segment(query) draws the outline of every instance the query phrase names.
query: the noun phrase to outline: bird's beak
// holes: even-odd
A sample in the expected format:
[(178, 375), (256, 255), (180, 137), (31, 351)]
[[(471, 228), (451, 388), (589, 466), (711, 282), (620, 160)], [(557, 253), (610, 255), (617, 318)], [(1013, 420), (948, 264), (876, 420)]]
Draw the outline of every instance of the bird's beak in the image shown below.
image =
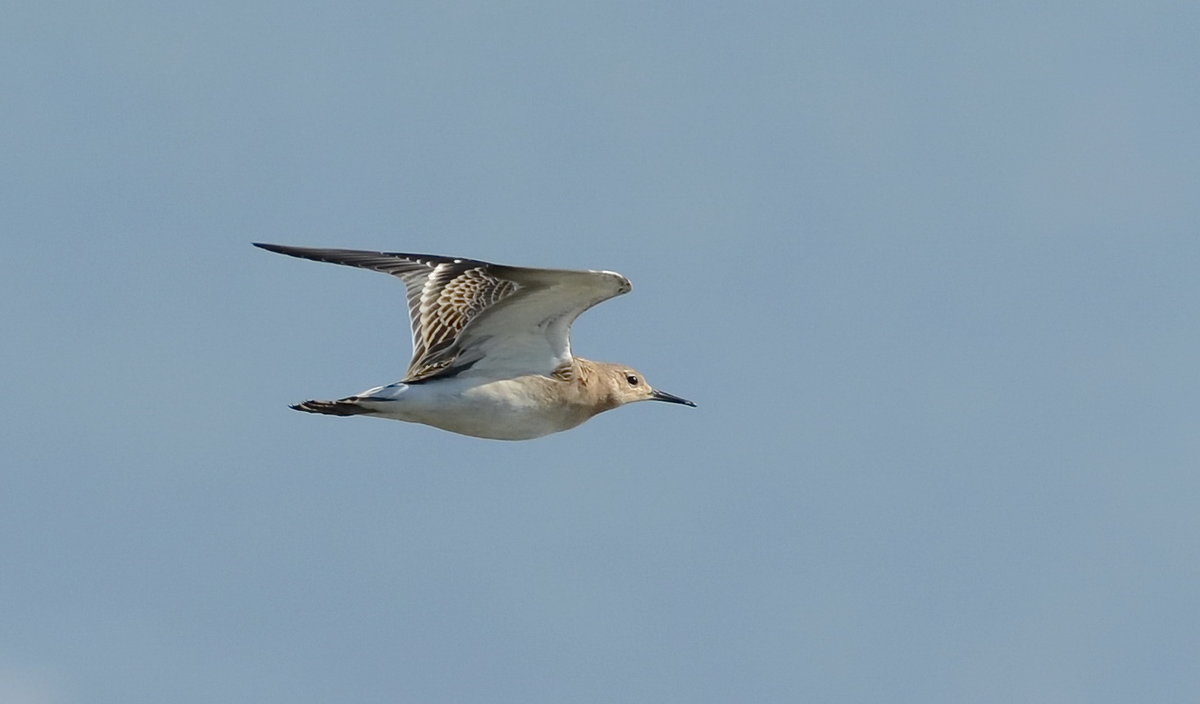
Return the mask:
[(653, 400), (662, 401), (681, 404), (693, 407), (697, 407), (695, 403), (672, 394), (655, 389), (651, 392), (650, 399)]

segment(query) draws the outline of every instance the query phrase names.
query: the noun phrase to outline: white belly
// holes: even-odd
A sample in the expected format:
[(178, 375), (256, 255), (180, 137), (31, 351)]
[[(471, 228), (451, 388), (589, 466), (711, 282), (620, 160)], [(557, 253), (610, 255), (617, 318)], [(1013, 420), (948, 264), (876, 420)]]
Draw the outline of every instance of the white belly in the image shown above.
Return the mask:
[(524, 377), (516, 379), (481, 382), (467, 378), (453, 378), (409, 385), (403, 384), (369, 390), (359, 395), (385, 400), (360, 401), (362, 405), (374, 409), (377, 416), (429, 425), (452, 432), (483, 438), (506, 440), (522, 440), (535, 438), (575, 427), (593, 415), (581, 406), (558, 399), (546, 389), (557, 383), (542, 377)]

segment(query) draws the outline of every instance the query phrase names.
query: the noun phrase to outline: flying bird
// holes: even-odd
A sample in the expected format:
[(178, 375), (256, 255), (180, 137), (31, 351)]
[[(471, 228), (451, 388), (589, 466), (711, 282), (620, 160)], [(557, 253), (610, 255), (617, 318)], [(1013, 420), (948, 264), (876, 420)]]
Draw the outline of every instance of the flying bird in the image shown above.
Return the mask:
[(597, 414), (632, 402), (654, 400), (694, 406), (693, 402), (651, 387), (640, 372), (624, 365), (592, 361), (572, 355), (569, 330), (577, 317), (594, 305), (632, 290), (628, 279), (614, 272), (522, 268), (446, 256), (296, 247), (256, 243), (261, 249), (301, 258), (363, 268), (396, 276), (405, 284), (412, 335), (413, 356), (403, 380), (332, 401), (310, 400), (290, 407), (298, 411), (339, 416), (364, 415), (424, 424), (464, 435), (501, 440), (527, 440), (576, 427)]

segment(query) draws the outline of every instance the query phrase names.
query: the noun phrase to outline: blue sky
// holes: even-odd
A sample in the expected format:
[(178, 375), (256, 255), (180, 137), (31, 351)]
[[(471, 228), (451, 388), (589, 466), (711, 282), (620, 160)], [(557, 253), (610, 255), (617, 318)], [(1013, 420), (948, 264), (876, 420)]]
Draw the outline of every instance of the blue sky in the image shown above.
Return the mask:
[[(1200, 223), (1200, 9), (1190, 3), (746, 3), (124, 3), (34, 3), (10, 9), (0, 30), (3, 261), (0, 356), (9, 397), (0, 410), (5, 469), (0, 475), (0, 700), (15, 704), (251, 702), (1187, 702), (1200, 698), (1200, 456), (1198, 395)], [(629, 364), (699, 408), (640, 403), (536, 442), (499, 444), (400, 423), (298, 415), (286, 404), (354, 392), (401, 377), (410, 352), (400, 284), (381, 275), (255, 251), (250, 241), (453, 254), (519, 265), (620, 270), (635, 292), (592, 310), (575, 327), (577, 353)]]

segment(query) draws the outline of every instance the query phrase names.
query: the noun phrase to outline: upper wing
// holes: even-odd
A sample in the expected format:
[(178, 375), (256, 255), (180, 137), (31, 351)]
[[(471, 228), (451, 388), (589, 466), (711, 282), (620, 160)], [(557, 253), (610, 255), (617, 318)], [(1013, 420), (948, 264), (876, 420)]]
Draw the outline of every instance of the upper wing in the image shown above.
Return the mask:
[(413, 337), (413, 356), (405, 380), (412, 382), (460, 373), (467, 370), (547, 374), (572, 360), (569, 339), (570, 326), (578, 315), (597, 303), (630, 290), (628, 279), (612, 272), (554, 270), (511, 267), (476, 260), (427, 255), (291, 247), (256, 243), (257, 247), (292, 256), (371, 269), (397, 276), (405, 283)]

